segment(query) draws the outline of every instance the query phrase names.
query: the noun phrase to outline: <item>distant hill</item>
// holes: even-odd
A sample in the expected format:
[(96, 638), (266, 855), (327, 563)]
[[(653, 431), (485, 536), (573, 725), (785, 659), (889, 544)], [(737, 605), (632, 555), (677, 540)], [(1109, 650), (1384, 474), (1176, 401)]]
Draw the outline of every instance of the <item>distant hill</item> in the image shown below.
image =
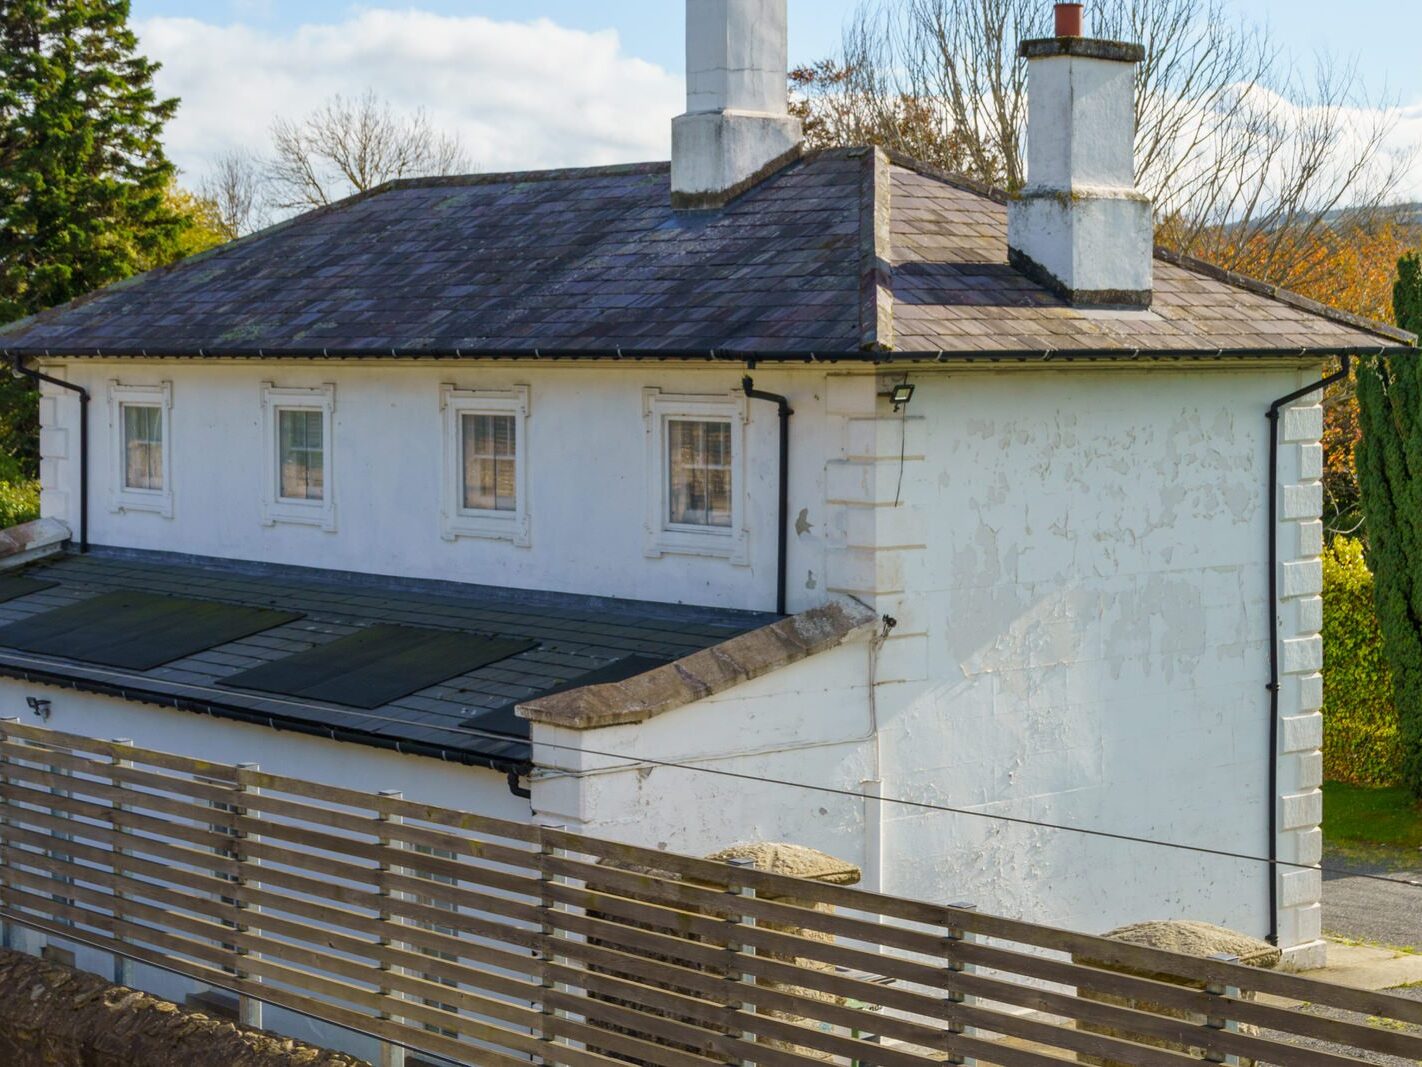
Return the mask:
[[(1422, 228), (1422, 201), (1396, 205), (1382, 210), (1392, 217), (1399, 225)], [(1347, 209), (1339, 209), (1325, 214), (1324, 219), (1331, 224), (1347, 215)]]

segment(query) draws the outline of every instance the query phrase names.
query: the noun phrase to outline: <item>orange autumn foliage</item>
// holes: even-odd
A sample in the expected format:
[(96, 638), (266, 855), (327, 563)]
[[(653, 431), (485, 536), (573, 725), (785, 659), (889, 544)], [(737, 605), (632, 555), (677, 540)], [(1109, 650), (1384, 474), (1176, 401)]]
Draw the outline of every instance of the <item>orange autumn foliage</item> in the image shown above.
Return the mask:
[[(1392, 292), (1398, 258), (1422, 245), (1420, 228), (1385, 218), (1368, 224), (1346, 223), (1336, 227), (1318, 227), (1302, 235), (1256, 233), (1243, 246), (1224, 243), (1222, 256), (1240, 273), (1276, 283), (1318, 302), (1379, 322), (1392, 322)], [(1352, 382), (1333, 386), (1325, 397), (1324, 467), (1325, 521), (1328, 536), (1361, 533), (1362, 515), (1354, 454), (1361, 432), (1356, 396)], [(1274, 264), (1289, 263), (1288, 278), (1278, 278)]]

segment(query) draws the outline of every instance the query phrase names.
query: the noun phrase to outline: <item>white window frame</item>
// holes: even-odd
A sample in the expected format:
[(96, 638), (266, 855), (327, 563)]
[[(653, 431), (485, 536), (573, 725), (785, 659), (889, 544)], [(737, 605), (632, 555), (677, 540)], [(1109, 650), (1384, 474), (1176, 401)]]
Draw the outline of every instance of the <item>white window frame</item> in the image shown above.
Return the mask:
[[(169, 380), (153, 385), (125, 385), (116, 380), (110, 380), (108, 384), (111, 450), (113, 456), (110, 510), (118, 514), (131, 511), (153, 512), (170, 519), (173, 515), (173, 495), (171, 429), (172, 385)], [(132, 488), (126, 484), (127, 460), (123, 413), (124, 406), (159, 407), (162, 439), (162, 488), (157, 490)]]
[[(738, 566), (750, 564), (745, 516), (745, 487), (744, 464), (747, 409), (745, 394), (737, 391), (709, 396), (664, 393), (655, 387), (643, 389), (647, 445), (647, 483), (646, 556), (656, 559), (666, 555), (690, 555), (723, 558)], [(722, 528), (676, 524), (670, 523), (670, 463), (668, 455), (667, 422), (676, 419), (729, 422), (731, 426), (731, 526)]]
[[(440, 387), (440, 407), (443, 415), (444, 465), (441, 510), (441, 531), (443, 539), (473, 538), (508, 541), (519, 547), (531, 546), (531, 523), (528, 502), (528, 455), (526, 425), (530, 411), (530, 391), (527, 385), (504, 390), (461, 389), (450, 383)], [(467, 414), (513, 416), (515, 428), (515, 508), (511, 511), (464, 508), (462, 417)]]
[[(328, 532), (336, 531), (334, 439), (335, 385), (330, 383), (314, 388), (277, 387), (272, 382), (263, 382), (262, 393), (265, 470), (262, 476), (262, 522), (268, 526), (283, 523), (316, 526)], [(323, 500), (301, 500), (281, 497), (280, 490), (279, 449), (279, 412), (285, 410), (317, 411), (322, 412)]]

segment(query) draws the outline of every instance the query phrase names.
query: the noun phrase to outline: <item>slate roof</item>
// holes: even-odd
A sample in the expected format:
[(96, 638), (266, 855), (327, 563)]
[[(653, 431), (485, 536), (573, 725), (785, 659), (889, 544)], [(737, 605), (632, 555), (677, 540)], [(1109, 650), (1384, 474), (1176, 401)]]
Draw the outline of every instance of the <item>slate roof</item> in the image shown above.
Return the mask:
[(0, 331), (0, 345), (17, 355), (446, 356), (629, 355), (819, 358), (1008, 354), (1056, 352), (1099, 356), (1369, 350), (1407, 342), (1409, 336), (1189, 262), (1157, 257), (1155, 307), (1143, 313), (1075, 309), (1007, 265), (1005, 197), (878, 151), (849, 149), (812, 154), (778, 172), (719, 212), (676, 213), (671, 208), (667, 164), (396, 182), (159, 271), (149, 273)]
[[(512, 715), (512, 705), (552, 692), (629, 655), (675, 660), (775, 621), (774, 615), (363, 576), (184, 557), (182, 563), (167, 554), (97, 549), (88, 555), (68, 555), (27, 569), (24, 575), (60, 584), (0, 604), (0, 626), (107, 592), (131, 589), (304, 613), (299, 620), (143, 672), (127, 671), (0, 647), (0, 676), (50, 683), (311, 734), (508, 771), (526, 772), (530, 758), (529, 723)], [(538, 647), (370, 711), (217, 687), (217, 680), (324, 643), (376, 622), (530, 638)]]

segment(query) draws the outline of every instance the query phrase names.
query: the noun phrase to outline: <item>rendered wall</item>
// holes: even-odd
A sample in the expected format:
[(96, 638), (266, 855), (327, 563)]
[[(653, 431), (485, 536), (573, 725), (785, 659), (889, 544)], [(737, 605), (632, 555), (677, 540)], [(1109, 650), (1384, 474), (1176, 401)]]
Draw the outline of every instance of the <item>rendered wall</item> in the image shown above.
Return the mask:
[[(1306, 402), (1286, 417), (1282, 468), (1284, 669), (1279, 801), (1268, 794), (1267, 409), (1273, 399), (1317, 377), (1314, 369), (1156, 368), (1145, 371), (974, 371), (913, 376), (919, 392), (903, 417), (890, 414), (872, 377), (831, 377), (828, 393), (829, 432), (841, 445), (826, 466), (829, 590), (862, 598), (899, 623), (874, 660), (883, 769), (864, 744), (870, 660), (864, 645), (839, 649), (633, 729), (536, 732), (536, 740), (667, 759), (1000, 815), (1261, 856), (1268, 855), (1268, 804), (1280, 803), (1284, 860), (1317, 861), (1317, 703), (1318, 409)], [(938, 811), (830, 797), (666, 768), (605, 773), (590, 756), (581, 800), (569, 799), (567, 780), (535, 789), (540, 818), (587, 820), (586, 830), (692, 851), (747, 834), (806, 843), (865, 864), (865, 886), (1093, 931), (1148, 918), (1199, 918), (1261, 937), (1268, 929), (1267, 866)], [(1320, 959), (1318, 879), (1305, 872), (1282, 876), (1281, 940), (1295, 966)], [(818, 685), (843, 673), (856, 685), (827, 700)], [(762, 752), (770, 721), (785, 748), (773, 755)], [(685, 814), (666, 801), (671, 789), (693, 800)]]
[[(782, 841), (811, 847), (860, 865), (866, 855), (865, 801), (756, 779), (773, 779), (857, 791), (871, 761), (871, 725), (868, 714), (869, 641), (858, 639), (644, 723), (580, 731), (534, 724), (535, 761), (544, 768), (533, 775), (533, 805), (538, 821), (597, 836), (691, 855), (704, 855), (733, 844), (754, 841)], [(643, 759), (694, 766), (700, 769), (635, 764)]]
[[(793, 756), (766, 754), (767, 738), (846, 742), (867, 730), (867, 697), (817, 686), (826, 657), (737, 689), (636, 732), (598, 731), (557, 741), (662, 758), (721, 758), (725, 767), (848, 789), (1266, 856), (1268, 804), (1279, 804), (1282, 859), (1312, 863), (1319, 847), (1318, 694), (1319, 409), (1309, 399), (1285, 415), (1281, 453), (1282, 649), (1280, 799), (1268, 797), (1267, 405), (1317, 377), (1317, 367), (1154, 364), (1137, 369), (945, 369), (912, 373), (919, 394), (898, 416), (878, 394), (903, 377), (806, 369), (757, 373), (758, 387), (790, 393), (793, 405), (790, 609), (801, 610), (834, 593), (856, 596), (899, 621), (877, 658), (876, 703), (882, 730), (882, 771), (856, 744)], [(776, 421), (773, 405), (751, 404), (747, 438), (749, 567), (709, 558), (645, 556), (642, 530), (648, 491), (641, 389), (724, 394), (738, 385), (740, 371), (649, 366), (580, 368), (293, 366), (289, 372), (249, 366), (72, 364), (66, 369), (101, 392), (105, 381), (174, 382), (175, 518), (109, 513), (95, 486), (93, 541), (357, 570), (745, 607), (769, 608), (774, 594)], [(882, 884), (888, 891), (955, 901), (1092, 930), (1150, 918), (1201, 918), (1259, 936), (1268, 929), (1265, 867), (944, 813), (882, 807)], [(843, 844), (870, 802), (850, 799), (780, 808), (769, 793), (738, 780), (646, 769), (600, 780), (585, 796), (536, 801), (548, 817), (693, 852), (752, 836), (785, 837), (866, 863), (866, 885), (876, 885), (876, 827), (854, 849)], [(529, 437), (533, 546), (439, 538), (440, 382), (467, 386), (531, 385)], [(337, 382), (338, 530), (262, 525), (257, 516), (261, 416), (257, 382), (265, 376), (285, 386)], [(45, 396), (45, 512), (74, 522), (74, 402)], [(1281, 937), (1295, 964), (1318, 957), (1318, 878), (1299, 871), (1281, 877)], [(94, 432), (96, 480), (108, 469), (106, 432)]]
[[(744, 368), (693, 369), (655, 364), (586, 367), (386, 363), (215, 364), (176, 361), (71, 362), (46, 368), (91, 390), (90, 543), (363, 572), (761, 610), (775, 608), (779, 421), (774, 404), (750, 401), (744, 438), (749, 564), (687, 555), (647, 557), (648, 451), (642, 389), (723, 397), (740, 388)], [(444, 436), (439, 387), (446, 382), (467, 390), (530, 386), (527, 450), (531, 543), (527, 548), (496, 540), (443, 540), (440, 519)], [(266, 468), (261, 382), (286, 387), (336, 386), (332, 450), (337, 529), (260, 522)], [(172, 382), (171, 442), (174, 515), (114, 511), (108, 506), (115, 470), (106, 393), (110, 379), (129, 386)], [(755, 374), (757, 388), (789, 393), (796, 409), (792, 475), (794, 515), (823, 498), (823, 374), (817, 371), (767, 372)], [(78, 528), (78, 403), (69, 393), (47, 386), (41, 402), (43, 511)], [(823, 601), (824, 547), (817, 519), (792, 545), (792, 610), (800, 610)]]

